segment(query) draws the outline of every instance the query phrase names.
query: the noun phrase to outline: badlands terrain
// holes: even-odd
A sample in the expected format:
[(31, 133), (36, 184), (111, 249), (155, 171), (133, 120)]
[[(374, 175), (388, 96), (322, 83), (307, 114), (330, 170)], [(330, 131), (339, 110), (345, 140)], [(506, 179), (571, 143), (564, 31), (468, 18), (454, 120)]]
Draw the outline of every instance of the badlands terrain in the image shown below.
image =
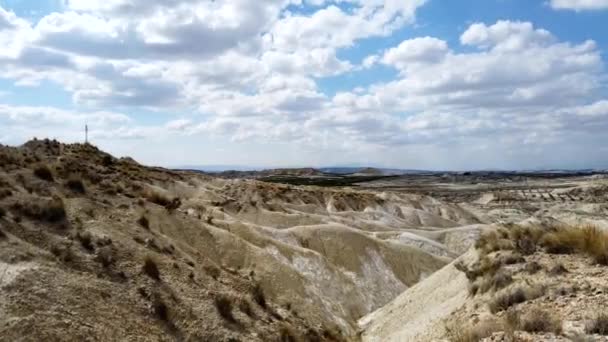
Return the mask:
[(46, 140), (33, 140), (19, 147), (0, 146), (0, 341), (476, 341), (600, 341), (608, 332), (608, 289), (605, 282), (608, 276), (608, 239), (603, 229), (608, 229), (608, 179), (603, 174), (507, 173), (417, 174), (382, 176), (368, 170), (356, 176), (328, 175), (312, 169), (268, 172), (257, 178), (236, 173), (220, 177), (192, 171), (178, 171), (143, 166), (129, 158), (116, 158), (88, 144), (67, 144)]

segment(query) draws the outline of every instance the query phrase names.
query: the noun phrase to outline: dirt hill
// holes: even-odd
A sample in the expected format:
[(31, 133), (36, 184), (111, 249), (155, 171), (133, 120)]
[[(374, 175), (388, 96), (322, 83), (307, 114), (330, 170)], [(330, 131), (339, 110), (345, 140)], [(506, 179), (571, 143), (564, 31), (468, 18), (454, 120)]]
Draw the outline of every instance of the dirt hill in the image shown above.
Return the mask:
[(55, 141), (36, 140), (19, 147), (0, 147), (0, 323), (3, 339), (33, 341), (48, 340), (227, 341), (326, 341), (359, 340), (356, 320), (386, 304), (454, 259), (460, 249), (474, 241), (457, 230), (459, 226), (481, 223), (478, 219), (457, 205), (443, 203), (426, 196), (271, 184), (248, 180), (224, 180), (191, 172), (145, 167), (128, 158), (117, 159), (88, 144), (65, 145)]

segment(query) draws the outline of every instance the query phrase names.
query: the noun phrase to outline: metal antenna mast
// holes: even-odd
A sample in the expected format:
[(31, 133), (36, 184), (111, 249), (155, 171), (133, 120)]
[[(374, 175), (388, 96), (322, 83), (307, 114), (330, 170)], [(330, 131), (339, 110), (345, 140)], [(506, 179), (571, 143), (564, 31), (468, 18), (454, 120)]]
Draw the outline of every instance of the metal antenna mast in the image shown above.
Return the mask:
[(88, 144), (88, 124), (85, 124), (85, 144)]

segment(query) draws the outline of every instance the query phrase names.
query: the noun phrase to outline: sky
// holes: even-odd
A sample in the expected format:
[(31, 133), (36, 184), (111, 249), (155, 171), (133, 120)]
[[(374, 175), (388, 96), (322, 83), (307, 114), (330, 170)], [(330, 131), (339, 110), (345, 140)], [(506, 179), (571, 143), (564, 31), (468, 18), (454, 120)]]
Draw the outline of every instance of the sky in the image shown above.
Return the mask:
[(256, 167), (283, 167), (368, 165), (379, 167), (439, 170), (585, 168), (608, 168), (608, 12), (608, 0), (135, 0), (0, 0), (0, 144), (19, 145), (34, 137), (55, 138), (65, 142), (83, 142), (85, 125), (89, 126), (91, 143), (118, 156), (130, 156), (143, 163), (172, 167), (187, 165), (234, 165)]

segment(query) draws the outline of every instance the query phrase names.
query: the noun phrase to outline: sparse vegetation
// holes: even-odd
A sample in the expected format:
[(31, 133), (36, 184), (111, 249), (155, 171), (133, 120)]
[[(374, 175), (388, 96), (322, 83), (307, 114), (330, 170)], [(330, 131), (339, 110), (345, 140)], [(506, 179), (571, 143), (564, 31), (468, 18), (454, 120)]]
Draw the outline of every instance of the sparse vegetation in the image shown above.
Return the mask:
[(512, 283), (513, 279), (511, 275), (503, 271), (499, 271), (499, 272), (493, 275), (488, 276), (480, 278), (469, 286), (470, 294), (474, 295), (478, 293), (485, 293), (491, 290), (496, 291), (506, 287)]
[(137, 221), (138, 224), (142, 227), (149, 230), (150, 228), (150, 223), (148, 218), (144, 215), (142, 215)]
[(62, 221), (66, 218), (66, 213), (63, 201), (59, 198), (55, 198), (50, 200), (38, 199), (26, 201), (22, 201), (14, 204), (12, 208), (19, 213), (23, 214), (23, 215), (32, 219), (54, 223)]
[(523, 317), (519, 323), (519, 326), (521, 330), (533, 333), (548, 332), (556, 334), (561, 334), (562, 330), (562, 321), (552, 314), (545, 310), (536, 309), (529, 312), (525, 315)]
[(608, 335), (608, 313), (603, 312), (599, 314), (587, 323), (585, 329), (587, 333), (591, 334)]
[(0, 219), (4, 218), (6, 215), (6, 210), (2, 207), (0, 207)]
[(111, 247), (110, 246), (106, 246), (99, 249), (98, 250), (95, 259), (97, 261), (105, 268), (109, 267), (110, 266), (114, 263), (113, 252)]
[(219, 314), (223, 318), (227, 321), (232, 323), (236, 323), (236, 320), (233, 314), (232, 309), (232, 300), (228, 297), (224, 295), (218, 295), (214, 300), (214, 304)]
[(142, 270), (146, 275), (155, 280), (160, 280), (160, 272), (157, 263), (151, 256), (147, 256), (144, 260), (144, 264), (142, 268)]
[(34, 169), (34, 175), (40, 179), (50, 182), (53, 182), (54, 180), (53, 174), (49, 167), (46, 165), (42, 164), (37, 166)]
[(545, 294), (546, 288), (543, 286), (516, 285), (498, 292), (492, 299), (489, 304), (490, 312), (495, 313), (505, 310), (515, 305), (540, 297)]
[(83, 232), (79, 232), (76, 234), (76, 238), (80, 243), (82, 247), (89, 251), (93, 251), (95, 248), (93, 242), (93, 238), (91, 233), (87, 231)]
[(265, 309), (267, 308), (267, 303), (265, 295), (263, 291), (263, 290), (259, 284), (256, 284), (253, 289), (252, 295), (255, 302), (261, 307)]
[(80, 194), (84, 194), (86, 193), (86, 189), (82, 179), (74, 177), (72, 177), (65, 183), (66, 187), (72, 191), (72, 192)]
[(254, 317), (254, 313), (252, 308), (251, 305), (247, 299), (241, 299), (241, 301), (239, 303), (239, 307), (240, 311), (244, 313), (248, 316), (250, 317)]
[(501, 330), (502, 328), (498, 322), (494, 320), (486, 320), (473, 325), (469, 324), (453, 324), (446, 326), (446, 332), (450, 342), (477, 342), (492, 335), (493, 333)]
[(563, 264), (559, 263), (550, 268), (549, 272), (548, 270), (548, 274), (555, 276), (564, 275), (562, 274), (568, 273), (568, 271)]

